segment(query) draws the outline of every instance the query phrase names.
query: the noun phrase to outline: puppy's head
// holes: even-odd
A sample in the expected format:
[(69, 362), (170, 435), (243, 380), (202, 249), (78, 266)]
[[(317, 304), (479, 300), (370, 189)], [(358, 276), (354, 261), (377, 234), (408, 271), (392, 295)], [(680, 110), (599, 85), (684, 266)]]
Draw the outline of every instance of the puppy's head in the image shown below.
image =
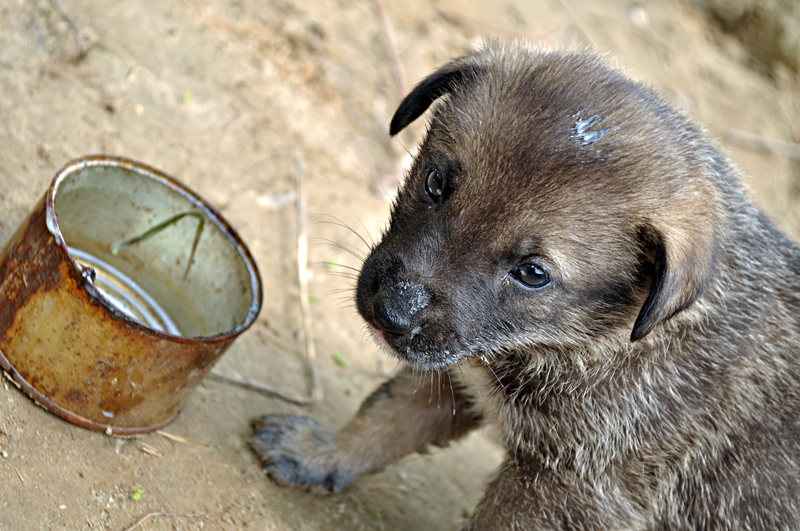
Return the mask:
[(522, 47), (494, 46), (446, 65), (419, 84), (399, 105), (389, 131), (394, 135), (436, 103), (427, 134), (393, 206), (390, 226), (365, 262), (358, 281), (356, 298), (359, 312), (382, 341), (402, 360), (423, 368), (436, 369), (467, 356), (549, 348), (578, 353), (601, 341), (638, 341), (698, 299), (713, 276), (718, 207), (716, 189), (704, 143), (696, 131), (652, 93), (589, 55), (536, 51)]

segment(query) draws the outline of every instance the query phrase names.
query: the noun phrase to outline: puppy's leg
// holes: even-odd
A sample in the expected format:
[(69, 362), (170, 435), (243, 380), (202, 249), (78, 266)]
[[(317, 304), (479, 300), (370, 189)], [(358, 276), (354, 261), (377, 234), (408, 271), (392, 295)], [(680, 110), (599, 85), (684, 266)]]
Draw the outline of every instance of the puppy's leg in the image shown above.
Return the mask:
[(444, 446), (450, 441), (464, 435), (479, 424), (480, 416), (474, 410), (467, 395), (456, 379), (450, 380), (449, 374), (434, 375), (430, 386), (413, 381), (410, 371), (405, 370), (380, 387), (367, 398), (354, 418), (336, 434), (326, 433), (310, 418), (291, 415), (267, 415), (252, 421), (254, 432), (249, 438), (249, 443), (264, 467), (264, 471), (280, 483), (293, 486), (300, 486), (316, 492), (340, 491), (361, 475), (376, 471), (412, 452), (424, 452), (429, 444)]

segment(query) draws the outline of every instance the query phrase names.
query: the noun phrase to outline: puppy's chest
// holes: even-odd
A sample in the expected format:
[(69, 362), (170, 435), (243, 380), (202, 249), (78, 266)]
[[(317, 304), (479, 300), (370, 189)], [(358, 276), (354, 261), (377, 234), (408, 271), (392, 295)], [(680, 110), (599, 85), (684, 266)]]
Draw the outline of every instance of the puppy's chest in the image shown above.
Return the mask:
[(528, 381), (523, 378), (498, 372), (480, 360), (470, 358), (463, 363), (463, 369), (450, 371), (454, 380), (458, 380), (471, 398), (472, 407), (484, 417), (487, 424), (498, 430), (505, 441), (517, 441), (526, 432), (537, 429), (546, 419), (541, 408), (541, 398), (546, 389), (538, 382)]
[(454, 370), (453, 378), (458, 380), (470, 396), (474, 408), (483, 415), (486, 423), (494, 428), (509, 449), (533, 455), (546, 466), (580, 469), (585, 473), (599, 473), (614, 455), (626, 455), (633, 460), (631, 452), (633, 443), (614, 436), (615, 432), (622, 431), (623, 420), (598, 401), (584, 388), (571, 384), (569, 378), (562, 379), (547, 369), (539, 371), (523, 371), (516, 375), (491, 368), (480, 360), (470, 359), (461, 370)]

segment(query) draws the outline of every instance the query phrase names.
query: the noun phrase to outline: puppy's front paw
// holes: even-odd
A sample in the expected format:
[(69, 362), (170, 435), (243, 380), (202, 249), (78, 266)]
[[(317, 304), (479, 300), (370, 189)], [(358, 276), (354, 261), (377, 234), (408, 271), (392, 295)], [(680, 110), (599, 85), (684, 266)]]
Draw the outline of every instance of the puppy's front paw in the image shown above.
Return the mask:
[(337, 462), (337, 445), (332, 435), (319, 429), (317, 423), (311, 418), (292, 415), (273, 414), (254, 419), (251, 423), (253, 434), (248, 437), (248, 442), (263, 466), (263, 471), (279, 483), (284, 485), (305, 488), (315, 493), (336, 492), (344, 490), (356, 477), (342, 471)]

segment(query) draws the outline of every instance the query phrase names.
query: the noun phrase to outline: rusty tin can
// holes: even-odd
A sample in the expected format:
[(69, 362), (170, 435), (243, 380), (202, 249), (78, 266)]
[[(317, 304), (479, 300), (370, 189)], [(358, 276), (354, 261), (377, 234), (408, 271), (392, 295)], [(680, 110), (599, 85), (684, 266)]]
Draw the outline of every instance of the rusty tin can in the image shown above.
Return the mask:
[[(189, 394), (234, 340), (255, 321), (262, 303), (261, 281), (255, 262), (239, 236), (213, 207), (186, 187), (156, 169), (128, 159), (105, 156), (92, 156), (72, 161), (59, 171), (47, 192), (0, 253), (0, 364), (10, 378), (41, 406), (75, 424), (108, 433), (130, 435), (154, 431), (175, 419)], [(112, 249), (115, 243), (146, 232), (166, 219), (174, 218), (192, 212), (156, 234), (121, 251)], [(206, 223), (198, 236), (200, 218)]]

